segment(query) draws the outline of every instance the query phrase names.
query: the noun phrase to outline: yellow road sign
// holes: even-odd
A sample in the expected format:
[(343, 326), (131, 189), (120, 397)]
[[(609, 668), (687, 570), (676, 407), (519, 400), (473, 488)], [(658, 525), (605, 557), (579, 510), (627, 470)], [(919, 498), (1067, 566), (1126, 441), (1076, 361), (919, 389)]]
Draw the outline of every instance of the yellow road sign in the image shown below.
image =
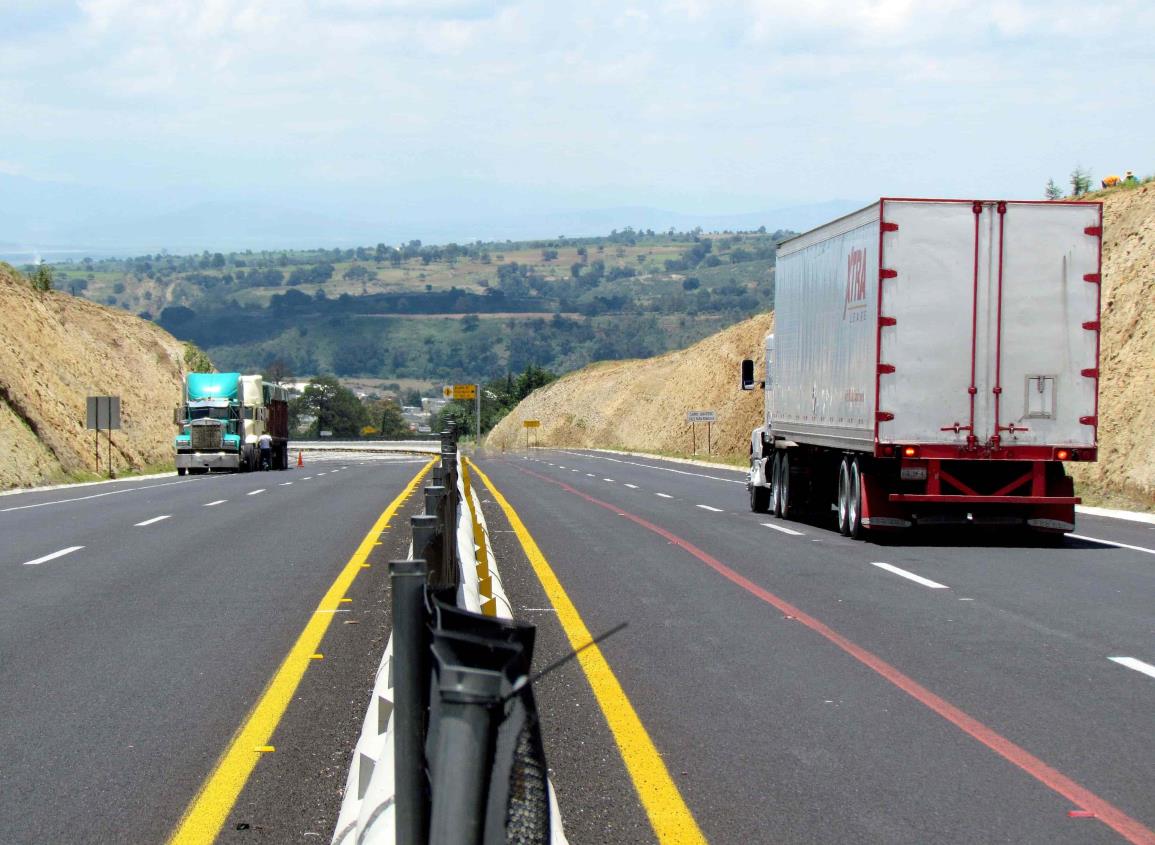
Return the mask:
[(476, 384), (456, 384), (454, 385), (445, 385), (443, 388), (443, 397), (447, 399), (458, 400), (470, 400), (476, 398)]
[(527, 420), (523, 421), (523, 426), (526, 428), (535, 428), (540, 427), (540, 420), (533, 419), (535, 420)]

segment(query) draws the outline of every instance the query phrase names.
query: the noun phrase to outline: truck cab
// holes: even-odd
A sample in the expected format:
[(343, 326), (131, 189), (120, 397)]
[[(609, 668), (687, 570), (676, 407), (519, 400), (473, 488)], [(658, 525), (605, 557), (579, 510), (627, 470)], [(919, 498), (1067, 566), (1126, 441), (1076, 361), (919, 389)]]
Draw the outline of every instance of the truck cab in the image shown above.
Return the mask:
[(189, 373), (186, 378), (185, 401), (174, 413), (174, 421), (181, 429), (174, 439), (175, 461), (178, 475), (207, 472), (214, 469), (245, 471), (257, 469), (260, 459), (258, 442), (262, 434), (269, 433), (273, 438), (272, 468), (287, 469), (287, 399), (284, 389), (264, 382), (260, 375), (242, 375), (238, 373)]

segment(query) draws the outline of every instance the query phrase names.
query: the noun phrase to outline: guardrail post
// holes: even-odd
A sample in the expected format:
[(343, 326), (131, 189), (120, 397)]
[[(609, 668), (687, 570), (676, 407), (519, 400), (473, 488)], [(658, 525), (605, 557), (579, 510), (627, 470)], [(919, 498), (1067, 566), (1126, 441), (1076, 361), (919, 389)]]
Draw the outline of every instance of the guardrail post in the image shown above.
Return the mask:
[(437, 667), (438, 721), (430, 757), (433, 801), (429, 845), (480, 845), (485, 824), (496, 718), (504, 689), (509, 686), (502, 669), (515, 659), (521, 648), (515, 644), (501, 643), (470, 635), (438, 631), (433, 634), (433, 658)]
[(443, 549), (440, 534), (440, 520), (436, 513), (430, 514), (415, 515), (410, 518), (413, 542), (413, 557), (425, 560), (427, 564), (428, 580), (432, 583), (436, 580), (436, 576), (443, 568), (441, 555)]
[(392, 598), (394, 690), (394, 771), (396, 814), (396, 840), (399, 845), (425, 845), (430, 816), (430, 801), (425, 774), (425, 727), (431, 671), (430, 639), (425, 602), (427, 567), (423, 559), (390, 562)]

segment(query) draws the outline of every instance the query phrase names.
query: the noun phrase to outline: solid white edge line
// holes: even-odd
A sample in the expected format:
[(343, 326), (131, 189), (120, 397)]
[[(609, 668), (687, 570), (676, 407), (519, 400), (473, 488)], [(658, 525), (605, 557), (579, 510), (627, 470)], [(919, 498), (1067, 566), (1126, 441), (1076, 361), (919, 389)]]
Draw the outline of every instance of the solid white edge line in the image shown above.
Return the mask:
[(1131, 550), (1149, 554), (1155, 554), (1155, 549), (1148, 548), (1082, 535), (1071, 533), (1066, 536), (1075, 539), (1097, 543)]
[(1139, 672), (1155, 679), (1155, 666), (1151, 665), (1132, 657), (1109, 657), (1108, 659), (1121, 665)]
[(708, 511), (715, 512), (723, 512), (723, 510), (718, 508), (707, 505), (701, 504), (696, 504), (697, 507)]
[(120, 489), (107, 492), (67, 499), (36, 503), (27, 505), (15, 506), (0, 509), (0, 513), (36, 508), (87, 500), (143, 490), (182, 484), (192, 483), (192, 479), (184, 480), (144, 486)]
[(216, 500), (205, 504), (204, 507), (212, 507), (227, 502), (227, 500), (222, 499), (220, 500)]
[(255, 490), (249, 491), (246, 495), (250, 496), (265, 492), (266, 488), (259, 488)]
[(135, 527), (141, 527), (148, 526), (161, 521), (171, 518), (171, 515), (162, 515), (134, 524)]
[(1077, 513), (1107, 518), (1144, 523), (1155, 525), (1155, 513), (1137, 512), (1081, 505), (1077, 505), (1075, 509)]
[(23, 565), (37, 565), (63, 556), (85, 548), (84, 546), (79, 545), (66, 548), (44, 556), (30, 561), (26, 561)]
[(762, 525), (768, 528), (793, 536), (804, 536), (804, 532), (799, 531), (772, 523), (764, 522)]
[(658, 492), (654, 495), (664, 498), (671, 499), (674, 497), (670, 495), (665, 493), (659, 492)]
[(899, 576), (915, 582), (932, 589), (949, 589), (949, 586), (928, 579), (885, 562), (871, 562), (871, 565), (875, 566)]
[[(733, 479), (675, 469), (670, 467), (658, 466), (630, 461), (622, 461), (597, 455), (589, 455), (561, 450), (564, 453), (579, 457), (600, 459), (647, 468), (671, 472), (679, 474), (705, 478), (730, 483), (746, 484), (746, 479)], [(736, 472), (745, 472), (740, 467), (729, 468)], [(662, 458), (653, 458), (658, 461)]]

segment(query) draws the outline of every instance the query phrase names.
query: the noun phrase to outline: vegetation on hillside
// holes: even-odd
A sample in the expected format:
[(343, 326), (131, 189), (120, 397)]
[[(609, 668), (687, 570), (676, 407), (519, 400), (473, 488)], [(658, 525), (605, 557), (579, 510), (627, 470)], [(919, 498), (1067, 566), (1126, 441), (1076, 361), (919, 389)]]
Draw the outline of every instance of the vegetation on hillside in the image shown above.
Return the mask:
[(137, 312), (201, 347), (223, 368), (242, 371), (264, 370), (277, 360), (289, 371), (306, 375), (327, 372), (342, 376), (478, 381), (495, 379), (533, 365), (565, 372), (596, 360), (650, 356), (686, 344), (772, 305), (774, 248), (788, 233), (759, 231), (706, 237), (699, 231), (657, 233), (628, 229), (599, 238), (429, 246), (415, 240), (399, 247), (203, 254), (196, 256), (157, 255), (57, 265), (58, 288)]

